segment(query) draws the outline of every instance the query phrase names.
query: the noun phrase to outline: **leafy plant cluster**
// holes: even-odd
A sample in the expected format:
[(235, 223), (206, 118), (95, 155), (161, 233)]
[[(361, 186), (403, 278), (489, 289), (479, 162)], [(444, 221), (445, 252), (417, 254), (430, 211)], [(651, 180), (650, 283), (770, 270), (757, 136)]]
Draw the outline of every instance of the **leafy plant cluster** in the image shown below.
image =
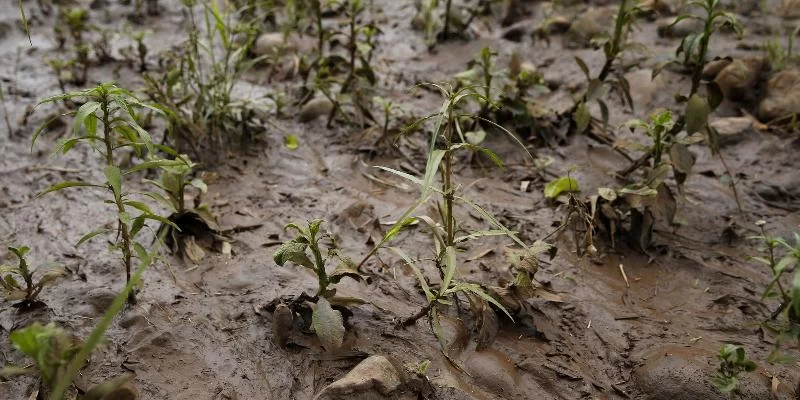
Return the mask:
[(411, 22), (412, 27), (423, 32), (425, 41), (430, 51), (440, 42), (459, 37), (465, 37), (470, 26), (478, 17), (492, 14), (492, 6), (501, 2), (497, 0), (479, 0), (470, 7), (459, 5), (457, 1), (451, 0), (422, 0), (415, 3), (416, 13)]

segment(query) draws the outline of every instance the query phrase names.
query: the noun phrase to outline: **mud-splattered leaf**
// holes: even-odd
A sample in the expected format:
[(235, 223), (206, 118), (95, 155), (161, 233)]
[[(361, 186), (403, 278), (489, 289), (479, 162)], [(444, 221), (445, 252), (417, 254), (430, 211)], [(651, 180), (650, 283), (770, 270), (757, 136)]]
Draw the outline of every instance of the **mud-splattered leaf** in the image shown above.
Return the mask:
[(441, 350), (445, 355), (448, 353), (446, 338), (445, 333), (440, 321), (438, 312), (434, 306), (429, 313), (431, 326), (435, 336), (439, 342)]
[(674, 143), (670, 149), (670, 158), (674, 168), (685, 174), (690, 174), (695, 162), (694, 155), (689, 151), (687, 146), (679, 143)]
[(284, 137), (284, 144), (287, 149), (291, 150), (295, 150), (299, 147), (298, 140), (297, 136), (295, 135), (291, 134)]
[(693, 134), (699, 131), (705, 127), (707, 123), (708, 117), (711, 111), (710, 107), (706, 99), (696, 94), (691, 97), (687, 103), (685, 113), (686, 130), (689, 135)]
[(292, 241), (283, 244), (278, 248), (274, 254), (273, 258), (276, 264), (283, 266), (288, 260), (296, 264), (309, 268), (314, 269), (314, 265), (305, 253), (307, 246), (306, 244)]
[(615, 190), (611, 188), (607, 188), (603, 187), (604, 188), (598, 188), (598, 193), (600, 197), (610, 202), (612, 202), (616, 200), (618, 196), (616, 190)]
[(322, 296), (317, 302), (312, 315), (312, 326), (325, 349), (329, 351), (335, 350), (342, 346), (345, 330), (341, 313), (331, 307), (331, 304)]
[(578, 106), (573, 116), (574, 121), (576, 125), (576, 132), (583, 133), (588, 127), (591, 117), (587, 104), (583, 102), (578, 105)]
[(557, 197), (561, 194), (567, 192), (579, 192), (580, 188), (578, 182), (574, 178), (568, 177), (561, 177), (550, 182), (545, 186), (544, 191), (545, 198), (552, 199)]
[(342, 262), (329, 274), (329, 279), (331, 283), (338, 283), (343, 277), (348, 277), (357, 281), (361, 281), (364, 277), (356, 270), (354, 265)]
[(479, 351), (488, 348), (494, 341), (499, 330), (499, 324), (496, 313), (492, 310), (488, 303), (476, 295), (469, 293), (468, 298), (477, 326), (478, 333), (476, 350)]

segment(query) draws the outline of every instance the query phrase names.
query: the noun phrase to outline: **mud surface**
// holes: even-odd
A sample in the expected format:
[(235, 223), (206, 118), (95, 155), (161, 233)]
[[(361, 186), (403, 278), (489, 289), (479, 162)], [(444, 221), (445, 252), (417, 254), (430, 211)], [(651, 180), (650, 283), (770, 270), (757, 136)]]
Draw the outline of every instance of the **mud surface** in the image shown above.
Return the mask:
[[(411, 271), (387, 254), (367, 264), (368, 282), (342, 281), (337, 294), (368, 299), (371, 303), (352, 308), (343, 350), (325, 353), (314, 336), (294, 331), (285, 350), (270, 342), (272, 318), (263, 306), (279, 297), (314, 293), (317, 278), (297, 266), (277, 267), (271, 259), (277, 243), (288, 238), (282, 227), (291, 222), (324, 217), (346, 253), (357, 260), (419, 194), (392, 175), (379, 173), (373, 166), (424, 168), (425, 135), (402, 139), (398, 150), (374, 145), (378, 132), (349, 125), (326, 129), (323, 119), (304, 123), (271, 116), (265, 133), (245, 151), (230, 151), (213, 172), (205, 200), (219, 216), (223, 230), (259, 225), (235, 234), (232, 255), (210, 253), (199, 265), (187, 266), (176, 258), (147, 272), (138, 304), (123, 311), (109, 330), (106, 344), (94, 354), (82, 378), (92, 383), (131, 370), (143, 399), (310, 399), (370, 355), (384, 355), (401, 367), (431, 360), (427, 375), (434, 389), (425, 396), (441, 399), (719, 398), (707, 381), (716, 367), (715, 353), (722, 343), (741, 343), (761, 368), (748, 376), (743, 393), (748, 399), (769, 398), (773, 377), (780, 381), (779, 398), (794, 398), (793, 388), (800, 378), (798, 363), (772, 365), (764, 362), (775, 340), (756, 326), (778, 305), (758, 300), (770, 274), (745, 258), (758, 252), (754, 243), (743, 238), (757, 233), (754, 222), (764, 218), (773, 233), (784, 235), (800, 230), (799, 138), (749, 128), (735, 129), (723, 150), (728, 164), (736, 172), (743, 210), (741, 214), (723, 177), (725, 168), (702, 147), (693, 150), (698, 160), (679, 205), (680, 228), (657, 226), (655, 249), (646, 254), (621, 244), (599, 243), (599, 256), (579, 259), (569, 236), (555, 238), (560, 253), (535, 276), (564, 301), (529, 300), (515, 324), (501, 318), (500, 334), (490, 348), (476, 352), (470, 313), (451, 307), (443, 323), (457, 368), (442, 357), (437, 340), (423, 321), (403, 331), (393, 328), (397, 319), (412, 315), (426, 302)], [(0, 245), (29, 244), (34, 265), (56, 260), (72, 273), (41, 296), (47, 307), (23, 314), (3, 303), (0, 313), (0, 364), (25, 362), (7, 341), (8, 333), (34, 320), (54, 321), (86, 336), (125, 279), (118, 262), (101, 239), (75, 249), (74, 244), (84, 233), (113, 221), (99, 194), (71, 191), (36, 199), (35, 193), (61, 179), (103, 179), (95, 157), (84, 149), (59, 158), (49, 153), (56, 134), (44, 138), (31, 151), (30, 136), (55, 108), (43, 106), (22, 124), (26, 109), (46, 95), (58, 93), (58, 85), (44, 61), (65, 56), (52, 39), (52, 16), (44, 16), (32, 1), (26, 1), (33, 45), (29, 44), (10, 5), (0, 18), (0, 73), (12, 132), (0, 123)], [(449, 40), (428, 53), (421, 34), (409, 28), (414, 9), (412, 1), (376, 0), (384, 15), (376, 70), (380, 79), (378, 93), (420, 117), (440, 108), (437, 93), (410, 89), (416, 82), (448, 80), (486, 45), (499, 53), (498, 65), (505, 65), (514, 49), (559, 88), (540, 99), (543, 106), (564, 111), (582, 91), (584, 77), (573, 58), (579, 54), (594, 72), (602, 67), (602, 51), (567, 47), (556, 34), (549, 45), (525, 35), (519, 43), (502, 38), (499, 24), (477, 23), (472, 41)], [(486, 207), (528, 242), (544, 236), (559, 224), (563, 215), (558, 206), (545, 201), (541, 192), (546, 179), (572, 172), (586, 194), (616, 183), (612, 173), (628, 163), (611, 149), (584, 137), (572, 137), (565, 146), (535, 148), (536, 155), (555, 159), (544, 175), (534, 173), (532, 163), (506, 138), (490, 136), (488, 144), (509, 164), (505, 171), (487, 167), (488, 163), (461, 163), (456, 175), (467, 196)], [(632, 113), (610, 95), (612, 127), (660, 108), (680, 109), (672, 95), (689, 87), (690, 77), (668, 70), (651, 83), (649, 70), (674, 50), (680, 40), (658, 37), (656, 22), (643, 20), (636, 36), (656, 55), (631, 77), (636, 108)], [(761, 44), (788, 21), (775, 4), (770, 15), (741, 15), (748, 34), (742, 43), (726, 33), (714, 38), (711, 56), (762, 56)], [(504, 254), (504, 243), (490, 241), (467, 249), (460, 273), (468, 280), (494, 286), (512, 279)], [(162, 1), (161, 15), (146, 17), (142, 27), (154, 31), (145, 41), (154, 55), (182, 37), (180, 4)], [(142, 84), (136, 68), (121, 60), (91, 67), (88, 81), (116, 80), (133, 89)], [(122, 32), (133, 7), (109, 3), (91, 10), (92, 22)], [(397, 245), (409, 250), (412, 257), (432, 255), (431, 244), (415, 229), (402, 234)], [(0, 383), (0, 399), (27, 399), (36, 386), (33, 378)], [(267, 84), (264, 70), (255, 70), (241, 89), (257, 97), (269, 85), (278, 90), (298, 84), (292, 80)], [(526, 1), (521, 20), (534, 27), (542, 18), (543, 2)], [(725, 104), (714, 117), (740, 116), (739, 104)], [(485, 223), (463, 208), (463, 223), (475, 229)], [(286, 134), (297, 134), (300, 147), (293, 152), (282, 145)], [(110, 41), (115, 52), (131, 42), (120, 34)], [(566, 18), (584, 13), (586, 4), (564, 10)], [(526, 192), (520, 190), (521, 181), (532, 181)], [(619, 270), (623, 264), (628, 286)]]

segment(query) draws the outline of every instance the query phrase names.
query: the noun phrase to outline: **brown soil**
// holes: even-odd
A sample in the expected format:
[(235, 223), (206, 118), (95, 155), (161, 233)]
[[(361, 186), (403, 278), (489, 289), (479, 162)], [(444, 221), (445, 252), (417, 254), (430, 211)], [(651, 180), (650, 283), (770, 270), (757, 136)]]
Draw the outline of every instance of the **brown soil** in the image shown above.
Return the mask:
[[(327, 220), (345, 252), (357, 259), (369, 250), (368, 240), (382, 235), (370, 218), (383, 222), (396, 219), (418, 194), (371, 180), (366, 174), (379, 175), (374, 166), (424, 165), (424, 136), (401, 141), (401, 153), (381, 147), (370, 153), (376, 133), (345, 125), (326, 130), (323, 119), (302, 124), (293, 119), (272, 118), (258, 144), (231, 154), (212, 171), (218, 174), (205, 197), (225, 229), (259, 224), (259, 228), (234, 234), (233, 255), (210, 254), (199, 265), (188, 267), (178, 260), (148, 270), (137, 304), (122, 313), (108, 332), (106, 345), (95, 353), (83, 379), (93, 382), (131, 370), (143, 399), (309, 399), (368, 355), (381, 354), (408, 365), (431, 359), (428, 375), (440, 398), (502, 399), (657, 398), (658, 391), (633, 372), (661, 356), (683, 351), (709, 371), (716, 365), (713, 355), (723, 342), (741, 343), (761, 367), (748, 379), (768, 393), (771, 379), (776, 376), (786, 397), (800, 378), (798, 364), (774, 365), (765, 362), (775, 340), (756, 326), (778, 305), (758, 300), (770, 274), (745, 258), (758, 252), (754, 243), (743, 238), (757, 233), (754, 222), (763, 218), (772, 232), (783, 235), (800, 230), (800, 176), (796, 156), (800, 143), (797, 137), (749, 130), (723, 149), (730, 168), (736, 172), (744, 212), (740, 213), (723, 177), (725, 168), (701, 146), (693, 150), (698, 160), (679, 205), (680, 229), (657, 226), (654, 249), (647, 255), (619, 243), (615, 250), (603, 243), (599, 257), (578, 258), (569, 237), (557, 238), (559, 254), (535, 276), (564, 302), (531, 299), (515, 323), (502, 319), (500, 335), (487, 351), (475, 351), (470, 313), (451, 308), (444, 323), (458, 370), (443, 358), (434, 335), (423, 321), (405, 330), (394, 330), (395, 322), (416, 312), (425, 303), (412, 272), (391, 256), (368, 263), (366, 284), (346, 280), (338, 286), (339, 294), (367, 299), (373, 304), (352, 307), (344, 349), (333, 354), (324, 352), (313, 335), (295, 332), (284, 350), (271, 343), (271, 315), (261, 309), (275, 298), (315, 292), (316, 278), (297, 266), (276, 267), (271, 257), (278, 241), (287, 239), (284, 224), (320, 217)], [(49, 154), (56, 137), (47, 137), (30, 150), (30, 134), (55, 109), (42, 107), (23, 125), (19, 119), (41, 97), (58, 92), (58, 84), (43, 61), (66, 56), (52, 40), (52, 16), (43, 16), (33, 2), (24, 2), (31, 22), (32, 47), (18, 26), (18, 14), (10, 5), (0, 18), (0, 73), (13, 132), (0, 123), (0, 245), (28, 244), (34, 265), (56, 260), (73, 272), (41, 296), (47, 307), (22, 314), (5, 302), (0, 312), (0, 364), (26, 362), (6, 341), (8, 333), (34, 320), (55, 321), (82, 335), (88, 334), (109, 298), (125, 281), (118, 262), (101, 239), (76, 249), (73, 244), (86, 232), (113, 220), (98, 194), (73, 190), (35, 200), (33, 195), (50, 184), (77, 176), (101, 178), (94, 156), (84, 149), (59, 158)], [(408, 89), (417, 82), (443, 80), (460, 71), (486, 45), (499, 53), (498, 65), (504, 65), (514, 49), (560, 87), (541, 101), (550, 108), (564, 110), (581, 89), (584, 78), (573, 58), (578, 54), (596, 72), (603, 62), (601, 51), (564, 48), (556, 35), (551, 44), (500, 40), (499, 28), (479, 25), (479, 39), (441, 43), (432, 54), (426, 51), (421, 34), (410, 29), (413, 1), (379, 0), (386, 18), (378, 57), (379, 93), (417, 115), (426, 115), (440, 106), (436, 93)], [(528, 242), (542, 237), (558, 225), (564, 213), (542, 198), (543, 181), (516, 146), (499, 137), (488, 142), (510, 165), (505, 171), (462, 162), (457, 178), (468, 196), (485, 206)], [(611, 174), (628, 163), (610, 149), (583, 137), (574, 137), (564, 147), (536, 149), (537, 155), (556, 159), (545, 176), (561, 176), (571, 166), (586, 195), (616, 183)], [(666, 70), (657, 82), (633, 85), (637, 109), (632, 114), (611, 98), (612, 127), (661, 107), (679, 109), (672, 94), (688, 89), (690, 77)], [(501, 242), (490, 241), (466, 250), (472, 260), (460, 266), (465, 279), (493, 286), (511, 279)], [(162, 14), (145, 18), (151, 55), (165, 49), (183, 36), (179, 1), (162, 1)], [(135, 68), (122, 61), (92, 67), (89, 81), (117, 80), (126, 87), (137, 88), (142, 82)], [(776, 26), (787, 23), (777, 15), (741, 17), (749, 30), (745, 43), (762, 44)], [(643, 21), (636, 40), (647, 44), (657, 57), (667, 58), (680, 40), (658, 38), (655, 22)], [(131, 7), (114, 3), (92, 10), (91, 21), (121, 31)], [(712, 55), (740, 57), (762, 54), (723, 34), (713, 38)], [(0, 383), (0, 399), (27, 399), (36, 385), (32, 378)], [(397, 245), (425, 257), (431, 244), (415, 229), (402, 234)], [(245, 90), (260, 94), (264, 71), (254, 71)], [(528, 1), (523, 5), (535, 25), (542, 2)], [(296, 152), (284, 148), (283, 136), (297, 133), (300, 145)], [(483, 224), (466, 210), (459, 210), (466, 224), (476, 228)], [(739, 115), (737, 104), (726, 104), (716, 116)], [(129, 42), (121, 36), (112, 40), (115, 51)], [(533, 180), (527, 192), (519, 191), (522, 180)], [(276, 89), (297, 85), (297, 81), (273, 84)], [(619, 265), (623, 265), (630, 287), (624, 282)], [(401, 185), (390, 174), (380, 178)]]

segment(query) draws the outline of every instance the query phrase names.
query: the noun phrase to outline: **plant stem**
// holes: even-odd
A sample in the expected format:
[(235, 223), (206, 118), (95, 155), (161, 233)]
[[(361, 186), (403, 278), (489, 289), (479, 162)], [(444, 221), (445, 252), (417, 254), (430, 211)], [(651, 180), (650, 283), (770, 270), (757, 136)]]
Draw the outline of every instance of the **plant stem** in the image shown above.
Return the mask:
[[(121, 237), (122, 243), (121, 250), (123, 254), (123, 262), (125, 266), (126, 274), (126, 285), (131, 281), (131, 267), (132, 263), (131, 248), (131, 242), (128, 227), (121, 217), (125, 212), (125, 206), (122, 200), (122, 194), (116, 195), (113, 190), (109, 185), (109, 189), (114, 197), (117, 210), (118, 231)], [(106, 162), (107, 166), (115, 166), (113, 158), (113, 150), (114, 146), (113, 139), (113, 134), (109, 119), (109, 101), (107, 92), (104, 89), (102, 93), (101, 105), (102, 115), (102, 122), (104, 130), (104, 140), (106, 147)], [(128, 303), (132, 304), (136, 303), (134, 291), (132, 289), (127, 298)]]
[(416, 314), (406, 319), (400, 321), (395, 327), (397, 329), (403, 329), (408, 327), (414, 324), (418, 320), (423, 317), (429, 314), (430, 311), (434, 305), (436, 300), (430, 302), (425, 306), (419, 310)]
[(447, 0), (445, 14), (444, 26), (443, 33), (443, 37), (445, 40), (449, 38), (449, 32), (450, 16), (451, 10), (452, 0)]

